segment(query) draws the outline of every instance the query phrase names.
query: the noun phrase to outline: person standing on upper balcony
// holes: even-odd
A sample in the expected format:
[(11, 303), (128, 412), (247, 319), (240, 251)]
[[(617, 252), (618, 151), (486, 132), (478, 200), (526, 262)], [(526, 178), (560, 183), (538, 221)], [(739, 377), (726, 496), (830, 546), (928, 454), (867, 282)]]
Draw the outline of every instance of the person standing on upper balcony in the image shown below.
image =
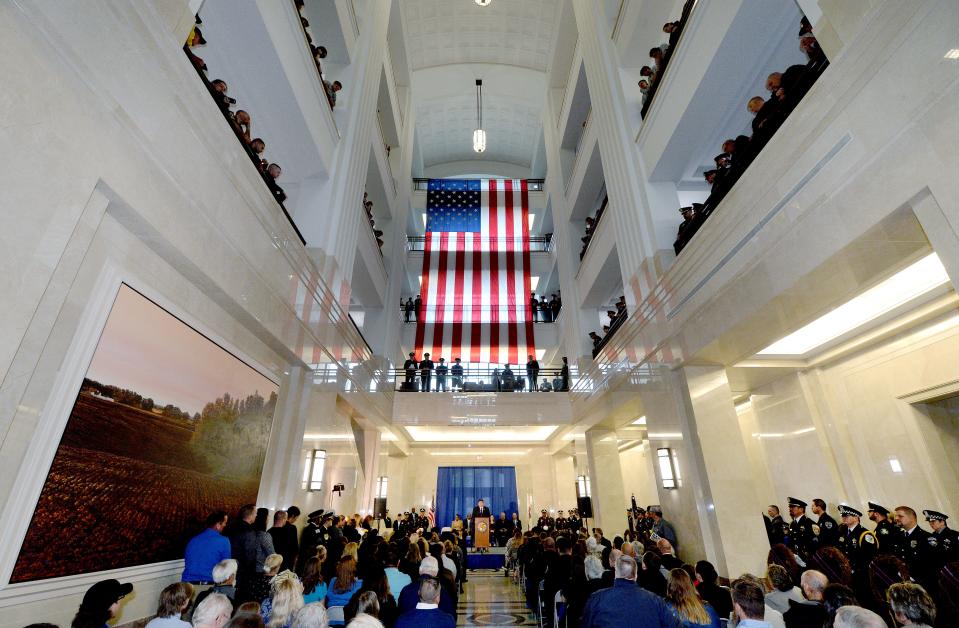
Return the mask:
[(535, 323), (537, 320), (537, 311), (539, 307), (539, 302), (536, 297), (535, 293), (531, 292), (529, 302), (530, 315), (530, 319)]
[(432, 375), (434, 368), (434, 364), (430, 357), (430, 353), (424, 353), (422, 359), (419, 364), (421, 381), (422, 387), (421, 392), (430, 392)]
[(414, 301), (414, 311), (415, 318), (418, 322), (422, 315), (422, 300), (420, 295), (417, 295)]
[(418, 368), (418, 363), (415, 357), (415, 352), (410, 352), (407, 359), (404, 363), (403, 367), (405, 371), (405, 382), (409, 385), (414, 381), (416, 369)]
[(562, 359), (563, 365), (561, 369), (561, 373), (560, 377), (562, 384), (561, 391), (568, 391), (569, 389), (570, 381), (568, 359), (565, 355)]
[(454, 361), (454, 363), (451, 368), (452, 380), (452, 386), (453, 390), (462, 390), (463, 386), (463, 377), (464, 371), (461, 362), (461, 358), (457, 357)]
[(447, 376), (449, 369), (445, 362), (444, 358), (440, 356), (439, 362), (436, 368), (437, 387), (436, 390), (438, 391), (447, 392)]
[(526, 365), (526, 370), (529, 387), (529, 391), (534, 392), (537, 390), (538, 384), (538, 374), (540, 369), (540, 365), (533, 355), (529, 355)]
[(415, 306), (412, 298), (410, 297), (406, 302), (404, 308), (404, 318), (406, 323), (410, 323), (415, 311)]
[(548, 323), (553, 322), (552, 312), (548, 303), (544, 295), (541, 299), (539, 304), (539, 308), (541, 312), (541, 318), (542, 322)]

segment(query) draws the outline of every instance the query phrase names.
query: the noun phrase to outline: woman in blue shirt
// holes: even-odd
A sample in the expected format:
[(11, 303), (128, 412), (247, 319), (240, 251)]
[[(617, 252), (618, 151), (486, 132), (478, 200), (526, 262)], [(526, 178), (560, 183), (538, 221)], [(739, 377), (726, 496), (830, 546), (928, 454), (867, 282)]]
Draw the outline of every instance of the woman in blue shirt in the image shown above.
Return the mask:
[[(362, 586), (362, 580), (356, 577), (356, 559), (348, 554), (341, 558), (336, 567), (336, 576), (330, 581), (326, 599), (327, 610), (333, 607), (345, 607), (352, 597)], [(343, 625), (341, 621), (330, 621), (330, 625)]]
[(328, 588), (321, 574), (321, 562), (318, 556), (313, 556), (305, 563), (302, 580), (304, 589), (304, 600), (305, 604), (322, 601), (326, 598), (328, 592)]

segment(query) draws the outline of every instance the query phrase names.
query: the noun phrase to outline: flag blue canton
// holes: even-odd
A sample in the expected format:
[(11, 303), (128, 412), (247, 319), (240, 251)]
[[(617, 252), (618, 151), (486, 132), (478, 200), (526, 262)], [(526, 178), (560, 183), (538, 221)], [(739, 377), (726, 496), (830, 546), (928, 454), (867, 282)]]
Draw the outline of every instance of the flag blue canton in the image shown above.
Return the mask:
[(482, 213), (481, 208), (481, 180), (447, 179), (430, 179), (428, 183), (426, 232), (481, 232)]

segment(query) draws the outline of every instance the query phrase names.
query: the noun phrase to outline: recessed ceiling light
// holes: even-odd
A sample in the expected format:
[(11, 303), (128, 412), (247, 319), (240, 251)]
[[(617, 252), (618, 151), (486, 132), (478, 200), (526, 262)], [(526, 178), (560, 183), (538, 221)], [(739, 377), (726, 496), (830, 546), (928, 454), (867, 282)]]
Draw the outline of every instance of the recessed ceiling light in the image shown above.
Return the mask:
[(937, 255), (932, 253), (803, 327), (758, 352), (758, 355), (776, 355), (801, 356), (849, 332), (949, 282), (949, 277)]
[(442, 426), (430, 427), (413, 425), (404, 427), (415, 442), (461, 442), (465, 441), (478, 442), (522, 442), (545, 441), (556, 429), (556, 425), (503, 427), (473, 426)]
[(476, 4), (482, 7), (484, 7), (490, 5), (492, 0), (474, 0)]
[(959, 59), (959, 49), (954, 48), (947, 51), (943, 58), (947, 59)]

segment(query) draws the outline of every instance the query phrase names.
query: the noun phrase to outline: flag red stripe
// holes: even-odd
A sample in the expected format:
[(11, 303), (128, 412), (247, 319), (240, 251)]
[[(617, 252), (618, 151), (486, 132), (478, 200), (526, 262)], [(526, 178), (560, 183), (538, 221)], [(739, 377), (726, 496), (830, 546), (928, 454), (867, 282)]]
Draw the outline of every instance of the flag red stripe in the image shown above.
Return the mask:
[(474, 233), (473, 237), (471, 270), (472, 290), (471, 298), (472, 302), (470, 347), (469, 360), (475, 362), (480, 360), (480, 352), (482, 341), (482, 320), (484, 297), (482, 293), (482, 274), (483, 244), (482, 233)]
[[(522, 296), (525, 300), (532, 291), (531, 284), (531, 260), (529, 240), (528, 212), (529, 208), (529, 198), (528, 181), (524, 179), (521, 183), (521, 196), (522, 216), (521, 227), (522, 231), (524, 292)], [(527, 310), (525, 320), (527, 354), (535, 356), (533, 312)]]
[(455, 272), (454, 281), (454, 305), (452, 335), (451, 345), (453, 354), (449, 356), (451, 360), (459, 356), (462, 344), (463, 312), (464, 297), (463, 293), (465, 276), (465, 246), (466, 234), (461, 232), (456, 234)]
[(436, 323), (433, 327), (432, 353), (434, 362), (438, 361), (439, 354), (442, 350), (445, 333), (448, 322), (445, 316), (445, 306), (447, 294), (447, 268), (449, 252), (449, 232), (443, 232), (439, 234), (440, 241), (437, 267), (436, 298), (435, 304), (431, 304)]
[(496, 363), (500, 362), (499, 349), (499, 337), (500, 333), (499, 316), (499, 258), (497, 190), (497, 184), (496, 180), (489, 180), (489, 238), (490, 242), (488, 248), (490, 265), (489, 272), (490, 284), (489, 305), (491, 309), (490, 316), (490, 362)]
[(515, 274), (516, 250), (514, 238), (514, 201), (513, 180), (509, 179), (505, 182), (505, 190), (504, 201), (507, 249), (506, 254), (506, 276), (508, 307), (508, 317), (507, 334), (508, 338), (507, 363), (518, 364), (517, 353), (518, 333), (516, 311), (516, 287)]
[(421, 303), (420, 311), (416, 313), (417, 321), (416, 339), (414, 349), (416, 356), (420, 356), (423, 350), (423, 345), (425, 340), (426, 322), (426, 318), (425, 313), (427, 305), (429, 292), (430, 264), (430, 260), (432, 247), (432, 237), (430, 232), (427, 232), (425, 238), (423, 264), (420, 289)]

